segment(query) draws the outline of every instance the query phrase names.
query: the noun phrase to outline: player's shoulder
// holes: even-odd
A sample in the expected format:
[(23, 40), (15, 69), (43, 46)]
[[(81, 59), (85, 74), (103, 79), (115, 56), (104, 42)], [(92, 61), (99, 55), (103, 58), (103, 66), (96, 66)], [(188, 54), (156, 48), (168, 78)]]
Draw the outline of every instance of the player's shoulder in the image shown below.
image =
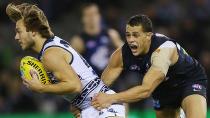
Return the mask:
[(50, 60), (53, 60), (57, 58), (62, 57), (64, 52), (62, 48), (56, 47), (51, 47), (47, 49), (46, 49), (43, 55), (42, 54), (42, 59), (41, 60), (46, 62)]
[(162, 44), (158, 47), (160, 48), (176, 48), (176, 44), (172, 41), (168, 40), (169, 41), (166, 41)]
[(159, 33), (154, 33), (154, 35), (156, 38), (160, 38), (171, 39), (169, 37), (163, 34)]
[(174, 42), (170, 41), (167, 41), (162, 44), (156, 49), (152, 52), (152, 54), (151, 58), (155, 56), (154, 55), (158, 56), (156, 55), (162, 55), (157, 57), (161, 57), (171, 55), (177, 50), (176, 45)]
[(63, 62), (67, 62), (65, 56), (64, 50), (62, 48), (56, 47), (50, 47), (52, 48), (48, 48), (44, 53), (41, 59), (41, 61), (46, 69), (50, 71), (54, 71), (53, 70), (60, 67), (61, 64), (62, 66)]
[(165, 35), (158, 33), (154, 33), (152, 37), (152, 42), (153, 42), (151, 46), (152, 46), (152, 48), (156, 50), (156, 49), (163, 48), (175, 48), (176, 47), (176, 43), (178, 43), (173, 39)]
[(154, 33), (152, 36), (152, 39), (155, 39), (153, 41), (156, 43), (161, 44), (165, 42), (165, 41), (172, 40), (172, 39), (167, 36), (163, 34), (158, 33)]

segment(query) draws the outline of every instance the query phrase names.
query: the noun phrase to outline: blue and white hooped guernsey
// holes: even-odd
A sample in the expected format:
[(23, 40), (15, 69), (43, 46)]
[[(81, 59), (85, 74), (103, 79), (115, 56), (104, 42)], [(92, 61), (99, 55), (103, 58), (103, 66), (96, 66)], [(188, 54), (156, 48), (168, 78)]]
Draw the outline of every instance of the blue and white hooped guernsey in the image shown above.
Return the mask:
[[(95, 93), (101, 92), (105, 92), (109, 90), (109, 88), (104, 85), (104, 84), (92, 68), (83, 57), (74, 50), (69, 44), (69, 43), (62, 39), (56, 36), (53, 37), (53, 38), (46, 40), (40, 52), (38, 59), (41, 60), (42, 56), (47, 49), (51, 47), (58, 47), (63, 49), (70, 53), (72, 56), (72, 60), (69, 64), (73, 69), (79, 77), (82, 84), (82, 93), (77, 95), (73, 94), (64, 95), (64, 98), (71, 102), (74, 105), (81, 109), (84, 109), (90, 106), (91, 106), (91, 100)], [(51, 72), (47, 72), (51, 80), (56, 83), (57, 82), (59, 82), (53, 75)]]

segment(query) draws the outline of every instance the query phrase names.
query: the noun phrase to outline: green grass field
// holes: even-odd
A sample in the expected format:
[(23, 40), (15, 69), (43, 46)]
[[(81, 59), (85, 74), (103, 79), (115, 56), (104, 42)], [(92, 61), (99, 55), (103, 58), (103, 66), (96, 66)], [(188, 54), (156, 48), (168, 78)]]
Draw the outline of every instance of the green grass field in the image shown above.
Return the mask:
[[(75, 118), (69, 113), (64, 113), (52, 114), (48, 115), (50, 114), (34, 113), (28, 113), (24, 114), (18, 113), (14, 113), (12, 114), (0, 114), (0, 118)], [(129, 112), (129, 117), (127, 118), (155, 118), (155, 115), (153, 111), (151, 110), (145, 111), (131, 110), (133, 111)], [(208, 111), (207, 118), (210, 118), (210, 108)]]

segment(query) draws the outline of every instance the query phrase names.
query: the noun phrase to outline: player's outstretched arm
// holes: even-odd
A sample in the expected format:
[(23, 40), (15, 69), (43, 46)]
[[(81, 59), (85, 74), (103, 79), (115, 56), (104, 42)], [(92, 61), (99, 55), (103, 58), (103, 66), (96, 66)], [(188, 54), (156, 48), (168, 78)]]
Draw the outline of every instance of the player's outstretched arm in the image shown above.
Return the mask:
[(120, 48), (116, 50), (112, 55), (107, 66), (103, 72), (101, 78), (104, 83), (108, 86), (109, 86), (115, 81), (122, 71), (123, 69), (122, 55), (121, 48)]
[(153, 67), (151, 67), (147, 73), (144, 78), (143, 84), (138, 86), (136, 86), (123, 92), (118, 93), (114, 94), (110, 94), (100, 93), (96, 95), (92, 102), (92, 106), (99, 110), (105, 108), (109, 107), (111, 104), (116, 103), (124, 103), (124, 102), (128, 103), (138, 101), (145, 98), (149, 97), (153, 90), (163, 81), (165, 76), (162, 72), (157, 69)]
[(128, 102), (126, 103), (138, 101), (146, 98), (150, 96), (157, 86), (162, 82), (163, 82), (167, 73), (169, 66), (175, 63), (178, 59), (176, 48), (169, 48), (165, 49), (160, 49), (153, 53), (152, 58), (151, 60), (152, 64), (150, 68), (144, 76), (142, 85), (139, 85), (130, 89), (129, 89), (126, 91), (114, 94), (109, 94), (100, 93), (94, 97), (92, 104), (95, 108), (100, 109), (107, 107), (113, 103), (120, 102)]
[(79, 93), (81, 90), (81, 83), (78, 76), (69, 64), (69, 63), (72, 59), (72, 57), (65, 51), (60, 48), (52, 47), (48, 49), (47, 49), (44, 54), (42, 60), (42, 62), (46, 70), (53, 72), (54, 75), (59, 82), (56, 84), (44, 85), (40, 92), (47, 93), (63, 94), (70, 93)]
[(130, 89), (126, 91), (122, 92), (115, 96), (113, 96), (113, 97), (115, 101), (113, 102), (133, 102), (141, 100), (146, 98), (149, 97), (156, 87), (163, 81), (165, 77), (164, 73), (163, 73), (157, 68), (152, 66), (144, 77), (142, 85), (137, 86)]
[(116, 101), (128, 102), (132, 102), (136, 101), (149, 97), (151, 94), (160, 83), (164, 80), (168, 70), (169, 66), (174, 64), (178, 59), (177, 49), (176, 48), (174, 44), (170, 44), (173, 46), (171, 47), (165, 47), (157, 49), (152, 55), (151, 60), (152, 65), (151, 66), (147, 73), (144, 76), (142, 85), (137, 86), (119, 94), (115, 96), (113, 94), (114, 99), (116, 99)]

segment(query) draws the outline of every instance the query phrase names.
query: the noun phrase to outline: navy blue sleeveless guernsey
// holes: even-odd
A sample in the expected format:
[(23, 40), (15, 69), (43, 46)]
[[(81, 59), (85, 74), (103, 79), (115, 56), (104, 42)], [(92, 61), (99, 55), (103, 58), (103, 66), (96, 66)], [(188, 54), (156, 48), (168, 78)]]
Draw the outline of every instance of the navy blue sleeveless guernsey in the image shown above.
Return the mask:
[(99, 34), (94, 36), (88, 35), (88, 34), (84, 32), (80, 34), (80, 36), (84, 42), (85, 46), (85, 51), (82, 55), (92, 67), (96, 72), (96, 73), (100, 75), (106, 66), (108, 62), (110, 56), (114, 49), (113, 48), (110, 38), (106, 29), (103, 29)]
[(125, 71), (135, 71), (139, 73), (144, 75), (150, 67), (151, 65), (151, 56), (154, 51), (161, 45), (165, 42), (167, 41), (171, 41), (176, 45), (179, 57), (177, 62), (172, 66), (170, 66), (164, 82), (163, 82), (157, 87), (153, 93), (153, 95), (155, 95), (162, 92), (162, 94), (165, 89), (173, 88), (172, 87), (180, 86), (187, 83), (191, 83), (197, 81), (207, 81), (207, 77), (203, 68), (199, 62), (187, 54), (185, 50), (174, 40), (167, 37), (161, 34), (154, 34), (151, 39), (151, 43), (149, 51), (146, 55), (142, 56), (134, 56), (131, 51), (127, 43), (124, 44), (122, 48), (123, 67)]

